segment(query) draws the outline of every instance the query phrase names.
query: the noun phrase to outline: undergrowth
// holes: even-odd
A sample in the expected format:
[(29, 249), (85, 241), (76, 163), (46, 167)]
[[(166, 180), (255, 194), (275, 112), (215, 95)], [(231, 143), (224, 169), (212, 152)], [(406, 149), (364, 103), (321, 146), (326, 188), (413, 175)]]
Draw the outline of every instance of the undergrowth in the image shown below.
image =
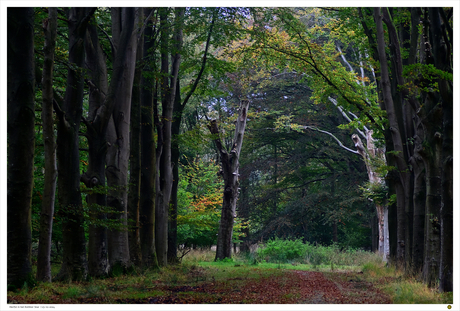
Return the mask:
[(327, 265), (332, 267), (337, 266), (360, 266), (370, 261), (380, 260), (380, 257), (374, 253), (352, 248), (345, 249), (341, 249), (336, 243), (329, 246), (315, 245), (303, 242), (299, 239), (292, 240), (272, 239), (259, 247), (253, 256), (253, 260), (259, 262), (310, 264), (314, 266)]
[(430, 288), (425, 284), (418, 281), (417, 282), (418, 276), (408, 276), (402, 271), (397, 269), (393, 266), (389, 266), (382, 262), (369, 262), (363, 265), (362, 270), (363, 274), (366, 279), (382, 289), (384, 292), (390, 296), (395, 304), (453, 304), (453, 292), (443, 293), (439, 293), (436, 287)]

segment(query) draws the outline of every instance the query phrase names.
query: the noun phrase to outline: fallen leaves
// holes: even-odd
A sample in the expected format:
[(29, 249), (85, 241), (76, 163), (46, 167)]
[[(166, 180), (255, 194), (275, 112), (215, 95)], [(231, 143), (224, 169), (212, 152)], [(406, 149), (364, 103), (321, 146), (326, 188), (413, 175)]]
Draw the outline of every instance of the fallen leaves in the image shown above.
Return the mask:
[[(90, 297), (83, 295), (69, 299), (63, 299), (63, 297), (54, 297), (53, 302), (49, 301), (51, 297), (47, 297), (48, 303), (87, 304), (105, 304), (109, 303), (130, 304), (386, 304), (391, 303), (391, 299), (375, 287), (372, 283), (361, 280), (361, 274), (352, 272), (322, 272), (289, 270), (281, 271), (277, 270), (270, 274), (260, 275), (256, 272), (250, 277), (238, 277), (216, 280), (209, 276), (206, 281), (188, 283), (166, 284), (153, 281), (151, 286), (135, 288), (131, 286), (132, 294), (126, 293), (120, 297), (115, 288), (119, 290), (122, 286), (113, 285), (107, 288), (107, 292), (96, 294)], [(36, 301), (24, 302), (22, 296), (8, 296), (9, 303), (40, 303)]]

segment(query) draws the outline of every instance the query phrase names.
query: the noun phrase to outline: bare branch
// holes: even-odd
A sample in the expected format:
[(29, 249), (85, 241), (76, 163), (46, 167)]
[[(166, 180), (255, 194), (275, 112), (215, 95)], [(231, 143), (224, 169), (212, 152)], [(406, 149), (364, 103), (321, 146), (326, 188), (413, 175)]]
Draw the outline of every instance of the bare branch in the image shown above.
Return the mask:
[(359, 152), (355, 150), (353, 150), (347, 147), (337, 138), (331, 133), (323, 130), (321, 130), (315, 127), (309, 126), (302, 126), (303, 129), (307, 129), (320, 132), (328, 135), (335, 139), (339, 145), (339, 146), (348, 151), (355, 154), (359, 154)]
[[(342, 107), (338, 105), (337, 101), (333, 98), (332, 97), (328, 97), (329, 101), (331, 101), (348, 121), (351, 122), (353, 121), (348, 117), (348, 116), (346, 112), (344, 111)], [(357, 129), (356, 129), (359, 134), (364, 138), (366, 138), (366, 136), (361, 130)], [(358, 119), (356, 115), (350, 112), (347, 113), (349, 113), (356, 119)], [(369, 130), (364, 126), (365, 131), (367, 132)]]
[(338, 44), (336, 44), (336, 47), (338, 50), (342, 59), (348, 67), (352, 73), (353, 71), (354, 73), (354, 70), (350, 64), (346, 59), (343, 53)]

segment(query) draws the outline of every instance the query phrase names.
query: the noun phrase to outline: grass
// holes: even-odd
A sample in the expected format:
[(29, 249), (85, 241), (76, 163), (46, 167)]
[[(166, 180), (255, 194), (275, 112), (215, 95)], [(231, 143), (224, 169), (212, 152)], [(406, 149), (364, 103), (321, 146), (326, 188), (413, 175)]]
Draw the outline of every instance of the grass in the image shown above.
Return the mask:
[[(153, 297), (163, 297), (171, 294), (171, 288), (184, 288), (179, 292), (175, 293), (177, 297), (201, 296), (205, 300), (208, 294), (187, 289), (212, 284), (218, 284), (232, 291), (236, 288), (242, 288), (247, 280), (257, 280), (267, 277), (280, 277), (287, 270), (319, 271), (336, 278), (342, 277), (346, 280), (347, 275), (352, 274), (354, 279), (361, 282), (370, 282), (390, 297), (394, 304), (448, 304), (454, 302), (452, 293), (438, 293), (436, 289), (429, 288), (424, 284), (417, 281), (415, 277), (406, 277), (403, 272), (384, 265), (377, 254), (369, 253), (359, 253), (365, 259), (357, 259), (353, 253), (344, 254), (332, 252), (333, 257), (328, 259), (328, 264), (312, 264), (307, 261), (282, 263), (266, 262), (257, 262), (246, 256), (236, 256), (231, 260), (214, 262), (215, 252), (194, 250), (185, 257), (180, 265), (164, 267), (160, 270), (149, 270), (139, 271), (104, 279), (97, 279), (86, 282), (65, 282), (39, 283), (33, 288), (24, 287), (16, 292), (9, 291), (7, 295), (10, 302), (27, 303), (42, 303), (46, 304), (55, 303), (103, 303), (107, 304), (120, 303), (135, 303), (132, 301), (144, 301)], [(296, 296), (287, 293), (285, 298), (289, 299)], [(346, 263), (342, 257), (349, 256)], [(55, 267), (53, 274), (60, 270)], [(211, 294), (208, 299), (214, 299)], [(360, 264), (350, 265), (354, 262)]]
[(362, 266), (363, 274), (365, 278), (375, 284), (392, 298), (393, 303), (398, 304), (453, 304), (453, 293), (439, 293), (436, 288), (430, 288), (425, 284), (418, 281), (417, 282), (418, 276), (406, 276), (403, 271), (398, 270), (394, 267), (387, 267), (383, 262), (369, 262)]

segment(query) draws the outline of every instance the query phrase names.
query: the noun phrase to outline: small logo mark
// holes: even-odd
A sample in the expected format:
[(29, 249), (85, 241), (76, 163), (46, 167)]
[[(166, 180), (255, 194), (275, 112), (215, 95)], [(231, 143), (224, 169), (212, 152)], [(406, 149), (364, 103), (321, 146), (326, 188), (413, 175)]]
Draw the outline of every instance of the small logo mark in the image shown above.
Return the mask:
[(451, 307), (453, 306), (449, 305), (447, 307), (449, 310), (453, 308)]

